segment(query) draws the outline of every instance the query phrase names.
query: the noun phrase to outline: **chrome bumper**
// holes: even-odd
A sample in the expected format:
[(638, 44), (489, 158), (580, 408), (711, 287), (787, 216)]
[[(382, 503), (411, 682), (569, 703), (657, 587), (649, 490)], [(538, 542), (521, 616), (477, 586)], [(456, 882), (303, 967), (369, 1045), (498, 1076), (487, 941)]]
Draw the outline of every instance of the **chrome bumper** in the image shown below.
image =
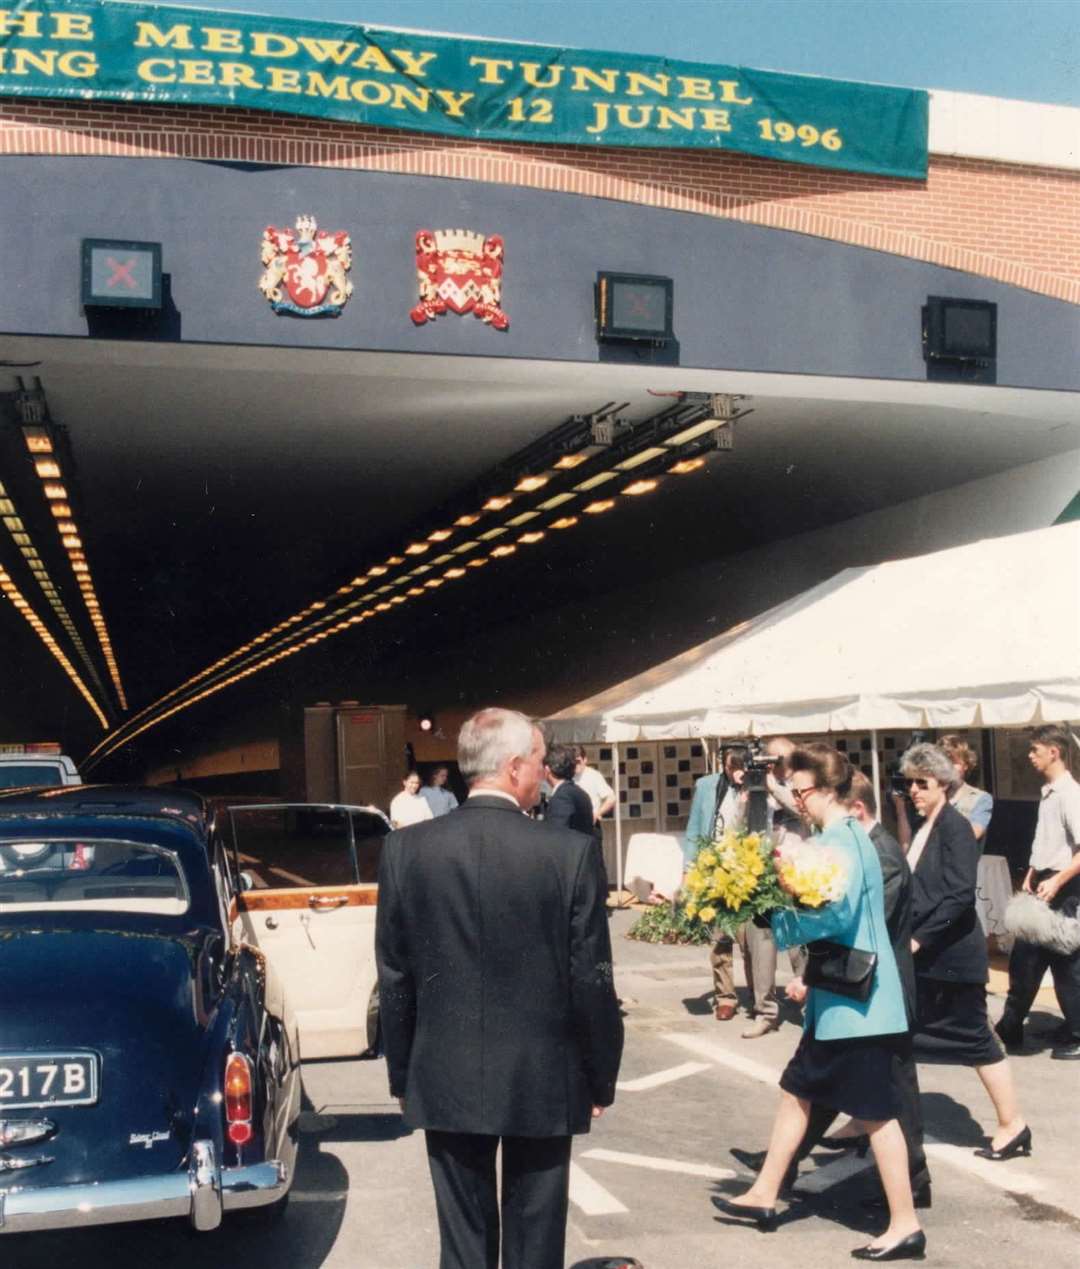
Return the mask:
[(287, 1164), (275, 1160), (244, 1167), (221, 1169), (216, 1163), (213, 1143), (201, 1140), (194, 1145), (188, 1172), (90, 1184), (0, 1190), (0, 1235), (186, 1216), (197, 1231), (209, 1231), (220, 1225), (223, 1212), (266, 1205), (284, 1196), (291, 1181)]

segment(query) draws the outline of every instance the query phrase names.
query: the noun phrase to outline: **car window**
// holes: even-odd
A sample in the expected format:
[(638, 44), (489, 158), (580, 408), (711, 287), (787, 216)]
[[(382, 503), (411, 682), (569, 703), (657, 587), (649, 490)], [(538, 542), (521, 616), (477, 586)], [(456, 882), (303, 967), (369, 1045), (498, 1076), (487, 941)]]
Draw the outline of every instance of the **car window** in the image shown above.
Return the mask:
[(232, 809), (229, 813), (233, 824), (238, 864), (242, 874), (246, 874), (252, 889), (290, 889), (355, 884), (357, 880), (348, 815), (339, 809), (323, 807), (284, 807), (268, 806), (251, 809)]
[(39, 910), (53, 911), (70, 910), (144, 912), (181, 916), (189, 907), (189, 893), (175, 854), (163, 848), (108, 839), (63, 839), (39, 840), (0, 840), (0, 913)]
[(0, 763), (0, 788), (37, 787), (50, 787), (64, 784), (61, 768), (57, 765), (34, 763), (18, 764), (18, 763)]
[(361, 883), (376, 883), (378, 878), (378, 870), (383, 840), (390, 830), (390, 826), (382, 815), (364, 811), (354, 811), (352, 815), (353, 827), (359, 879)]

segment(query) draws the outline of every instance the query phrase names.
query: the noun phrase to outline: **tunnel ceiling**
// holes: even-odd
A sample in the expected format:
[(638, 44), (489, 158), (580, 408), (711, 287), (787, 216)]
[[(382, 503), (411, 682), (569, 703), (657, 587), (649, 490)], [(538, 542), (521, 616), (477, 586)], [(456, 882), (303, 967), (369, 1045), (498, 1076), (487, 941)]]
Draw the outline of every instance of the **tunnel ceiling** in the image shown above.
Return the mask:
[[(441, 596), (442, 636), (648, 581), (689, 564), (781, 538), (1080, 446), (1080, 429), (1063, 394), (814, 380), (639, 367), (242, 348), (174, 346), (0, 337), (0, 480), (41, 560), (35, 574), (13, 533), (0, 529), (0, 561), (25, 603), (0, 603), (0, 741), (57, 739), (78, 755), (104, 734), (91, 709), (26, 620), (27, 607), (44, 622), (71, 665), (120, 719), (107, 663), (26, 445), (14, 391), (39, 380), (52, 424), (60, 432), (65, 487), (130, 710), (138, 710), (201, 668), (342, 583), (432, 524), (434, 510), (470, 490), (486, 472), (571, 419), (617, 403), (622, 418), (636, 423), (672, 406), (674, 390), (748, 392), (750, 413), (737, 425), (734, 450), (712, 453), (704, 469), (641, 498), (623, 499), (613, 511), (471, 580), (458, 599)], [(76, 647), (57, 605), (75, 626)], [(59, 603), (41, 585), (42, 567)]]

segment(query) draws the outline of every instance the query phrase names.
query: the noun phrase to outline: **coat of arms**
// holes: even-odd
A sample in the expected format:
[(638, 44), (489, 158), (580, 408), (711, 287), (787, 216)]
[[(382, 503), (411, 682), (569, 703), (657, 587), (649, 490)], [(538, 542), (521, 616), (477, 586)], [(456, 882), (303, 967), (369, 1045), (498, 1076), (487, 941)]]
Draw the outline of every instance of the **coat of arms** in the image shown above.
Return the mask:
[(433, 230), (418, 231), (415, 241), (419, 301), (409, 314), (415, 324), (421, 325), (450, 310), (460, 315), (472, 312), (474, 316), (498, 330), (507, 330), (509, 317), (501, 307), (501, 294), (504, 253), (503, 239), (498, 235), (483, 236), (479, 233), (459, 229)]
[(262, 239), (261, 262), (265, 267), (258, 286), (277, 313), (287, 313), (306, 317), (339, 315), (353, 290), (353, 285), (346, 275), (352, 264), (351, 240), (347, 233), (321, 231), (312, 215), (302, 215), (297, 218), (294, 229), (265, 228)]

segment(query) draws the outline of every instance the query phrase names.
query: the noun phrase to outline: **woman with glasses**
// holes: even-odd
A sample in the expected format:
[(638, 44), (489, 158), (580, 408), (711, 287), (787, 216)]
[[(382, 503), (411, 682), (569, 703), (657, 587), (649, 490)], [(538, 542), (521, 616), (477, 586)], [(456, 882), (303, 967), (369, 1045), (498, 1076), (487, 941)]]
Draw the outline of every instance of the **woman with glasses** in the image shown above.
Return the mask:
[[(993, 798), (989, 793), (969, 783), (968, 778), (977, 768), (978, 758), (974, 749), (963, 736), (956, 734), (940, 736), (936, 743), (952, 763), (955, 775), (948, 801), (970, 822), (977, 843), (982, 842), (988, 830), (993, 810)], [(897, 838), (906, 853), (910, 847), (913, 833), (908, 814), (908, 799), (904, 794), (897, 792), (892, 795), (897, 822)]]
[(844, 896), (816, 910), (784, 910), (773, 914), (771, 925), (778, 948), (826, 940), (877, 954), (869, 994), (865, 1001), (796, 980), (786, 988), (790, 998), (805, 1001), (803, 1038), (780, 1080), (782, 1092), (765, 1161), (751, 1189), (732, 1200), (715, 1195), (712, 1201), (725, 1215), (753, 1221), (766, 1232), (776, 1226), (776, 1199), (807, 1128), (811, 1103), (826, 1106), (865, 1122), (889, 1209), (889, 1225), (876, 1240), (851, 1252), (856, 1259), (885, 1261), (922, 1258), (927, 1244), (914, 1210), (905, 1141), (897, 1119), (898, 1106), (892, 1074), (894, 1058), (909, 1046), (908, 1023), (900, 979), (884, 917), (882, 872), (875, 848), (846, 806), (854, 772), (845, 756), (825, 744), (798, 748), (790, 755), (788, 786), (804, 813), (820, 831), (819, 842), (841, 855), (847, 868)]
[(910, 747), (901, 758), (901, 772), (909, 781), (910, 796), (922, 821), (907, 855), (912, 874), (912, 949), (916, 971), (917, 1015), (914, 1039), (917, 1060), (974, 1067), (993, 1103), (999, 1124), (988, 1147), (974, 1152), (981, 1157), (997, 1161), (1031, 1153), (1032, 1134), (1020, 1112), (1010, 1066), (988, 1020), (986, 998), (988, 971), (987, 945), (976, 912), (976, 878), (980, 849), (969, 821), (948, 801), (957, 774), (948, 754), (938, 746), (923, 743)]

